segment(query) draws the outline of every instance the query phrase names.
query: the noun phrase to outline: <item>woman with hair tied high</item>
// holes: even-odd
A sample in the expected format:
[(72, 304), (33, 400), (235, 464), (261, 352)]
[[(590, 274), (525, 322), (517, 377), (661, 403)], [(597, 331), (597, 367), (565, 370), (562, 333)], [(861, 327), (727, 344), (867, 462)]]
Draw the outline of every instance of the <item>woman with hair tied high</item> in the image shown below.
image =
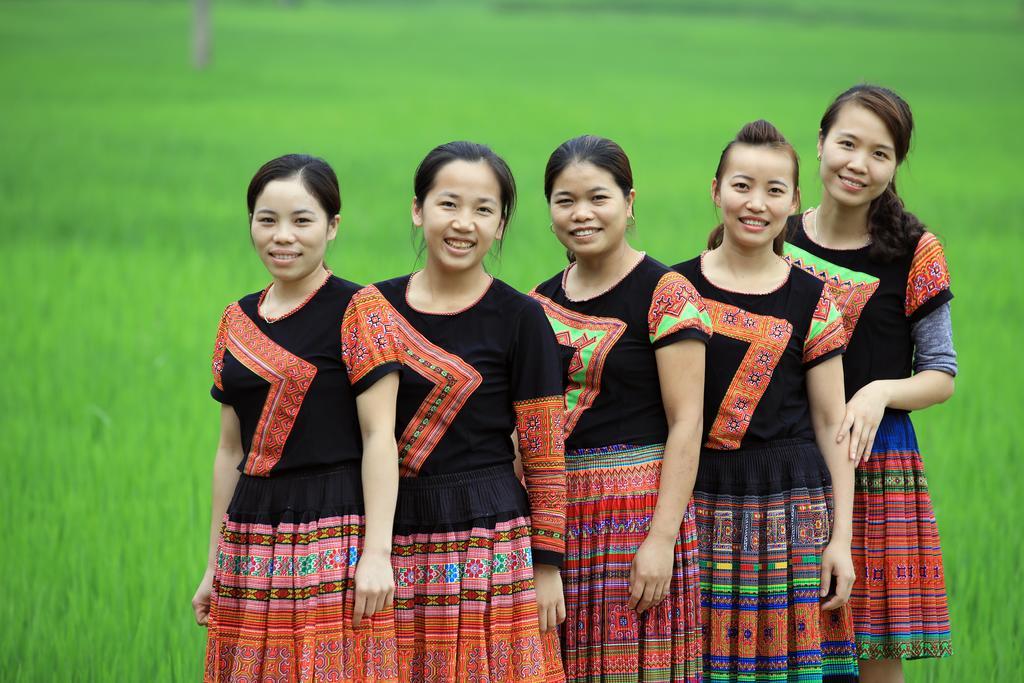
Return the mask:
[(325, 250), (337, 233), (341, 203), (336, 175), (323, 159), (294, 154), (272, 159), (259, 169), (249, 184), (247, 200), (252, 244), (273, 279), (270, 285), (229, 305), (222, 316), (214, 347), (212, 397), (221, 403), (220, 438), (215, 458), (208, 567), (192, 601), (196, 622), (208, 628), (205, 681), (397, 681), (396, 639), (392, 599), (391, 532), (398, 480), (394, 425), (398, 375), (392, 371), (351, 389), (343, 363), (341, 332), (346, 306), (360, 286), (334, 276), (324, 265)]
[(821, 280), (787, 263), (781, 256), (786, 219), (799, 208), (799, 167), (796, 152), (773, 125), (763, 120), (745, 125), (723, 151), (711, 185), (712, 199), (721, 212), (722, 223), (711, 232), (707, 252), (674, 267), (692, 282), (707, 306), (713, 331), (707, 352), (704, 397), (703, 445), (694, 491), (700, 555), (704, 680), (853, 681), (857, 676), (851, 617), (846, 606), (854, 578), (850, 546), (854, 463), (834, 438), (844, 416), (842, 355), (846, 341), (840, 312)]
[(541, 303), (560, 342), (572, 351), (566, 390), (567, 547), (564, 574), (567, 613), (562, 634), (567, 680), (575, 682), (697, 682), (701, 677), (698, 567), (691, 491), (699, 448), (705, 346), (711, 331), (703, 301), (684, 277), (629, 245), (626, 232), (633, 219), (635, 193), (629, 159), (618, 144), (602, 137), (580, 136), (558, 146), (547, 163), (544, 189), (556, 238), (575, 258), (564, 271), (537, 286), (531, 294)]
[(957, 368), (950, 318), (950, 277), (942, 246), (915, 215), (906, 210), (896, 190), (895, 173), (908, 153), (914, 123), (909, 105), (893, 91), (874, 85), (858, 85), (840, 94), (828, 107), (820, 122), (818, 146), (823, 193), (820, 206), (790, 219), (786, 254), (793, 264), (824, 280), (841, 309), (850, 344), (843, 361), (847, 403), (845, 421), (831, 438), (843, 444), (858, 464), (853, 517), (853, 557), (858, 578), (851, 599), (863, 680), (875, 682), (903, 681), (902, 659), (949, 656), (952, 652), (944, 570), (936, 520), (910, 413), (944, 401), (952, 395)]
[[(415, 172), (411, 219), (425, 242), (426, 262), (422, 270), (364, 288), (354, 296), (345, 317), (343, 347), (351, 381), (356, 388), (400, 368), (397, 416), (400, 479), (393, 545), (396, 582), (395, 612), (400, 680), (407, 682), (553, 683), (564, 680), (555, 627), (564, 610), (559, 572), (564, 551), (565, 487), (559, 347), (538, 303), (487, 273), (482, 263), (493, 245), (506, 235), (515, 204), (515, 183), (506, 162), (485, 145), (453, 141), (430, 150)], [(512, 434), (516, 435), (526, 486), (517, 478)]]

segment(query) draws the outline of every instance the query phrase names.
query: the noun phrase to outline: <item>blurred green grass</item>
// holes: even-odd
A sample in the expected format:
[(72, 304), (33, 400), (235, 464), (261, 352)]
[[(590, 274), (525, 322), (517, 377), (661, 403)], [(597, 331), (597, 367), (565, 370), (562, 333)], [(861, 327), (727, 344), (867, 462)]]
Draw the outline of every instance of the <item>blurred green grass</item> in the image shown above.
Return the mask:
[(196, 680), (200, 675), (204, 633), (193, 625), (188, 603), (203, 566), (217, 412), (208, 397), (208, 363), (217, 317), (227, 302), (265, 285), (266, 275), (248, 244), (243, 192), (253, 170), (269, 157), (297, 150), (322, 155), (333, 163), (342, 182), (343, 224), (328, 261), (344, 277), (365, 283), (412, 270), (415, 261), (408, 216), (413, 168), (431, 146), (458, 137), (488, 142), (507, 157), (519, 180), (522, 202), (495, 273), (524, 290), (562, 267), (562, 252), (550, 235), (540, 184), (547, 155), (560, 141), (585, 131), (615, 137), (631, 155), (638, 191), (636, 244), (670, 264), (698, 252), (714, 219), (707, 188), (721, 148), (745, 121), (765, 116), (781, 127), (804, 157), (804, 204), (813, 205), (819, 193), (813, 161), (817, 119), (831, 97), (855, 81), (879, 81), (902, 92), (916, 109), (917, 145), (899, 178), (902, 194), (946, 244), (954, 280), (954, 319), (961, 369), (957, 394), (948, 404), (915, 415), (943, 538), (957, 654), (950, 660), (907, 664), (909, 681), (1011, 680), (1019, 669), (1022, 630), (1020, 510), (1020, 372), (1016, 365), (1024, 237), (1015, 168), (1024, 151), (1018, 131), (1023, 95), (1022, 7), (1006, 0), (971, 4), (914, 0), (895, 7), (878, 0), (834, 8), (807, 0), (626, 3), (521, 0), (517, 2), (330, 3), (214, 2), (214, 62), (202, 73), (189, 67), (189, 2), (6, 2), (0, 5), (0, 81), (3, 85), (0, 190), (5, 225), (6, 283), (0, 335), (9, 388), (0, 394), (0, 502), (7, 513), (5, 553), (11, 595), (1, 602), (0, 679), (93, 681)]

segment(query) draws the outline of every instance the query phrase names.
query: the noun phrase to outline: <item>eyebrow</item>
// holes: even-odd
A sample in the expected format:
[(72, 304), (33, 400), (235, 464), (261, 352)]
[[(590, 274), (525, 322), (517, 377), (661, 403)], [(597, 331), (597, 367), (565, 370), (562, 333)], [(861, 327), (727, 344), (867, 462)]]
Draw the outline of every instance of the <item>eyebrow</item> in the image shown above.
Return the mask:
[[(440, 194), (438, 195), (459, 199), (460, 195), (456, 193), (449, 190), (444, 190), (438, 193)], [(486, 196), (476, 198), (478, 202), (497, 204), (497, 200)]]
[[(278, 214), (275, 210), (265, 207), (261, 207), (256, 209), (255, 213), (270, 213), (276, 215)], [(313, 209), (305, 208), (300, 208), (293, 211), (292, 214), (303, 213), (310, 213), (314, 214), (316, 213)]]
[[(847, 137), (859, 141), (860, 138), (854, 134), (846, 131), (838, 131), (838, 137)], [(894, 151), (894, 147), (890, 145), (884, 144), (880, 144), (876, 147), (892, 151)]]
[[(750, 176), (743, 174), (734, 174), (731, 178), (732, 180), (737, 179), (742, 179), (752, 181), (755, 179)], [(790, 186), (785, 182), (778, 179), (773, 179), (768, 181), (768, 184), (778, 184), (787, 188)]]
[[(609, 188), (602, 186), (596, 186), (585, 191), (589, 193), (598, 192), (610, 192)], [(567, 190), (558, 190), (553, 193), (553, 196), (562, 195), (571, 195), (572, 193)]]

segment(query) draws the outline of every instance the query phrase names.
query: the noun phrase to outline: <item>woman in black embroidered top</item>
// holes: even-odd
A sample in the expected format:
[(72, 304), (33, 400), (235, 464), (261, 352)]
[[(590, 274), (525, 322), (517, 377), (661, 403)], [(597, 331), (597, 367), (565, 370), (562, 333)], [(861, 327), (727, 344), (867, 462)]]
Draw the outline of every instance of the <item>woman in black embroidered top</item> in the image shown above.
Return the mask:
[(799, 206), (798, 163), (795, 151), (770, 122), (758, 121), (745, 126), (723, 152), (711, 187), (724, 222), (712, 232), (707, 253), (674, 267), (693, 283), (709, 309), (713, 330), (708, 349), (705, 385), (704, 445), (694, 490), (700, 552), (705, 678), (715, 680), (732, 678), (848, 681), (857, 679), (851, 618), (845, 606), (853, 579), (850, 539), (854, 465), (832, 437), (843, 418), (841, 354), (846, 343), (840, 314), (819, 280), (791, 266), (780, 257), (786, 217)]
[[(482, 263), (492, 244), (503, 237), (515, 205), (515, 184), (507, 164), (488, 147), (470, 142), (452, 142), (433, 149), (420, 164), (414, 179), (413, 222), (423, 234), (427, 259), (423, 270), (364, 288), (354, 296), (345, 318), (344, 358), (356, 388), (398, 367), (402, 368), (397, 411), (400, 481), (393, 551), (397, 582), (395, 612), (402, 682), (555, 683), (564, 679), (555, 627), (563, 599), (558, 573), (564, 546), (565, 482), (559, 349), (539, 304), (486, 273)], [(512, 433), (516, 432), (526, 486), (515, 475)]]
[[(212, 396), (222, 404), (220, 441), (214, 466), (209, 564), (192, 602), (197, 622), (208, 627), (205, 681), (293, 680), (398, 681), (393, 603), (394, 581), (390, 561), (391, 531), (397, 488), (396, 448), (393, 431), (398, 378), (394, 371), (352, 391), (342, 361), (341, 329), (345, 308), (359, 286), (331, 275), (322, 258), (339, 225), (340, 196), (334, 172), (323, 160), (303, 155), (289, 155), (267, 162), (253, 177), (248, 192), (251, 239), (273, 280), (267, 288), (228, 306), (221, 320), (214, 351)], [(363, 489), (374, 491), (364, 506)]]
[(909, 411), (941, 403), (952, 395), (957, 368), (948, 306), (952, 296), (943, 246), (903, 204), (896, 192), (895, 173), (908, 151), (914, 125), (910, 108), (895, 92), (878, 86), (859, 85), (836, 97), (821, 119), (818, 145), (823, 193), (820, 207), (790, 219), (787, 255), (794, 264), (824, 280), (841, 308), (850, 341), (844, 364), (848, 416), (836, 438), (847, 438), (851, 455), (862, 460), (857, 470), (852, 549), (858, 578), (851, 598), (863, 678), (867, 681), (903, 681), (902, 659), (950, 656), (952, 649), (944, 570), (936, 520)]
[(568, 680), (576, 682), (604, 681), (697, 682), (701, 674), (698, 610), (699, 588), (691, 491), (698, 453), (705, 347), (711, 327), (703, 302), (683, 276), (629, 246), (626, 235), (635, 196), (629, 159), (616, 142), (584, 135), (561, 144), (550, 157), (544, 178), (554, 234), (576, 257), (567, 269), (536, 287), (532, 295), (541, 302), (560, 342), (574, 353), (568, 368), (566, 446), (568, 499), (565, 581), (567, 615), (563, 628), (563, 654)]

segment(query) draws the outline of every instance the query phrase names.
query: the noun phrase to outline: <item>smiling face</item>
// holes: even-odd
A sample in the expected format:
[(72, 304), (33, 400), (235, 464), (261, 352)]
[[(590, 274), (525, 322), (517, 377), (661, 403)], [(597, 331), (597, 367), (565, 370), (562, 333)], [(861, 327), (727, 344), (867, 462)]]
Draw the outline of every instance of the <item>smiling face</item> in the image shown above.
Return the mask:
[(839, 204), (850, 207), (866, 206), (883, 193), (895, 174), (897, 162), (893, 137), (882, 119), (866, 108), (855, 102), (851, 102), (842, 106), (833, 124), (824, 137), (819, 138), (818, 149), (821, 159), (819, 169), (824, 191)]
[(794, 162), (787, 150), (738, 143), (730, 149), (719, 180), (712, 180), (711, 192), (716, 205), (720, 208), (725, 231), (724, 240), (747, 249), (772, 249), (772, 243), (785, 227), (787, 217), (798, 209), (799, 203), (798, 189), (794, 185)]
[(591, 257), (611, 252), (621, 246), (625, 238), (627, 219), (632, 217), (635, 192), (632, 188), (626, 196), (620, 188), (611, 173), (589, 162), (570, 163), (553, 181), (549, 205), (553, 229), (560, 242), (578, 257)]
[(252, 241), (266, 268), (275, 279), (287, 282), (298, 281), (308, 276), (322, 266), (327, 245), (336, 236), (339, 216), (328, 217), (324, 209), (296, 175), (289, 178), (270, 181), (255, 200), (250, 226)]
[(459, 159), (449, 162), (437, 171), (433, 184), (423, 198), (414, 198), (412, 209), (413, 224), (422, 228), (428, 256), (428, 264), (450, 271), (462, 272), (480, 267), (495, 239), (500, 239), (504, 228), (504, 221), (501, 216), (502, 202), (501, 188), (494, 172), (485, 160), (471, 162)]

